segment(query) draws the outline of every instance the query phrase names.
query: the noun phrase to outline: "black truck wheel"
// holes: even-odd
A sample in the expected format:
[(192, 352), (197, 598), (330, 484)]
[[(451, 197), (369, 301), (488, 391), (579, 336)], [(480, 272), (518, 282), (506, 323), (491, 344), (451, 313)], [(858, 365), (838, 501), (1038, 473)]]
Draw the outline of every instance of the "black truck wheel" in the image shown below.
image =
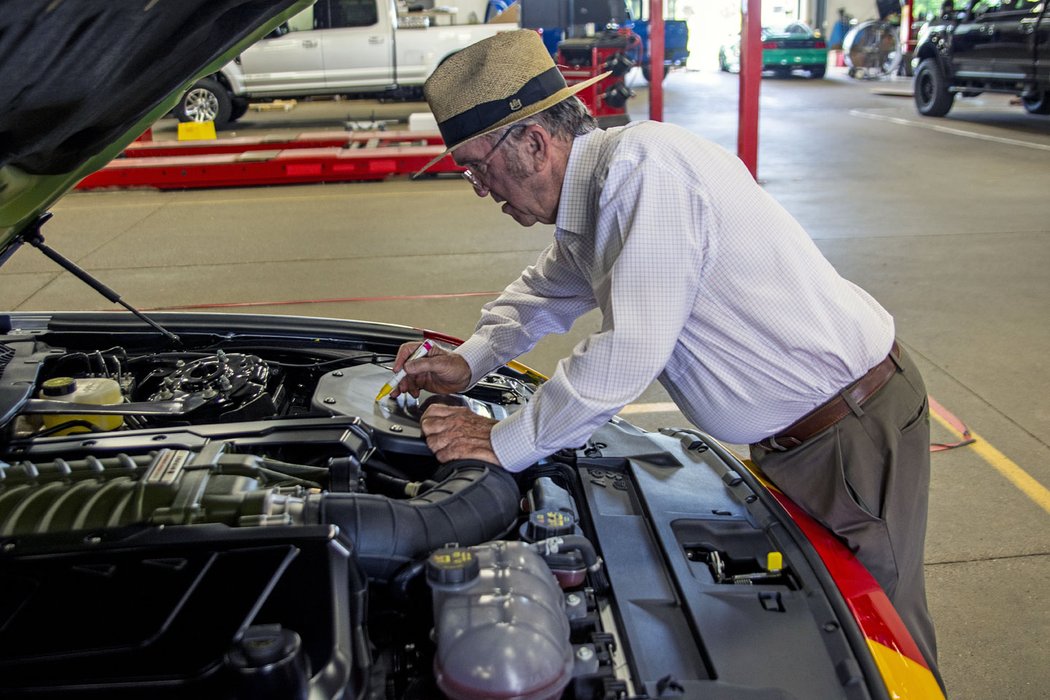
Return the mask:
[[(648, 82), (652, 82), (652, 72), (648, 60), (646, 60), (642, 63), (641, 67), (643, 78)], [(660, 75), (661, 79), (665, 78), (667, 74), (666, 67), (660, 67)]]
[(914, 98), (918, 112), (925, 116), (939, 117), (947, 114), (951, 108), (954, 100), (954, 94), (949, 92), (946, 79), (941, 68), (936, 59), (929, 58), (923, 60), (919, 65), (914, 77)]
[(1024, 108), (1028, 113), (1038, 115), (1045, 115), (1050, 114), (1050, 91), (1041, 91), (1039, 92), (1022, 96), (1021, 100)]

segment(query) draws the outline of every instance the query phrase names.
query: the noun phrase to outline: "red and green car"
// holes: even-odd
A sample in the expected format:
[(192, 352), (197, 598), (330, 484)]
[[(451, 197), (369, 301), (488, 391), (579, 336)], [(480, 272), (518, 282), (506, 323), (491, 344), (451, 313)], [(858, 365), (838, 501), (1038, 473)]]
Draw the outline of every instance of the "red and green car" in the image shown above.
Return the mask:
[[(762, 71), (782, 76), (790, 75), (795, 71), (805, 71), (810, 78), (823, 78), (826, 72), (828, 53), (826, 42), (819, 32), (800, 22), (794, 22), (781, 28), (763, 27), (761, 31), (762, 49)], [(722, 71), (737, 72), (740, 67), (740, 41), (738, 35), (719, 48), (719, 66)]]

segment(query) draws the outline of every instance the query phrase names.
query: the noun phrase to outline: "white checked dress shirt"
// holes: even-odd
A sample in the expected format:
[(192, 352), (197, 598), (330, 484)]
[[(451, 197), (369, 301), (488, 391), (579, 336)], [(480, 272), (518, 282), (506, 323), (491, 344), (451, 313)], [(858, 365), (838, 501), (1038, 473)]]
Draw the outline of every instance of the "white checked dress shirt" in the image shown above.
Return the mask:
[(757, 185), (738, 157), (672, 124), (639, 122), (575, 138), (561, 195), (553, 243), (497, 299), (485, 305), (475, 333), (457, 350), (468, 362), (475, 380), (528, 350), (545, 334), (566, 332), (580, 315), (598, 306), (604, 316), (601, 329), (578, 344), (526, 407), (493, 427), (491, 444), (503, 467), (516, 472), (562, 448), (578, 446), (657, 378), (689, 420), (721, 441), (746, 445), (777, 433), (851, 383), (886, 356), (894, 338), (893, 318), (863, 290), (838, 275), (799, 224)]

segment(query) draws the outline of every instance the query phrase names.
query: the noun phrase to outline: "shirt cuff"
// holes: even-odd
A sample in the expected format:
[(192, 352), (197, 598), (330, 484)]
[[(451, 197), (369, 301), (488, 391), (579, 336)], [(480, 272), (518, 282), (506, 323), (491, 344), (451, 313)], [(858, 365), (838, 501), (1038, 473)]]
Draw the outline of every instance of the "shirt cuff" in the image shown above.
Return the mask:
[(502, 420), (493, 427), (490, 437), (493, 450), (503, 468), (511, 472), (519, 472), (531, 466), (541, 459), (548, 457), (549, 453), (536, 450), (530, 423), (523, 414), (517, 413)]
[(453, 351), (465, 359), (471, 372), (471, 378), (469, 386), (473, 386), (501, 363), (494, 355), (487, 340), (476, 335), (471, 336)]

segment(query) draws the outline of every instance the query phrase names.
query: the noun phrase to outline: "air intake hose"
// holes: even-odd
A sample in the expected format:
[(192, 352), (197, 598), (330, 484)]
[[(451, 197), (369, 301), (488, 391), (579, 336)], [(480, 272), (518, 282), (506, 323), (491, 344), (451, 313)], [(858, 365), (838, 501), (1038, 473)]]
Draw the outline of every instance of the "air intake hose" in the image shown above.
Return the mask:
[(446, 475), (435, 487), (418, 497), (408, 500), (393, 500), (380, 495), (351, 493), (328, 493), (308, 496), (304, 504), (303, 519), (306, 523), (335, 524), (356, 544), (358, 561), (371, 579), (384, 583), (406, 563), (416, 560), (449, 543), (471, 546), (497, 538), (515, 526), (519, 511), (519, 490), (512, 476), (497, 465), (479, 461), (464, 460), (445, 464)]

